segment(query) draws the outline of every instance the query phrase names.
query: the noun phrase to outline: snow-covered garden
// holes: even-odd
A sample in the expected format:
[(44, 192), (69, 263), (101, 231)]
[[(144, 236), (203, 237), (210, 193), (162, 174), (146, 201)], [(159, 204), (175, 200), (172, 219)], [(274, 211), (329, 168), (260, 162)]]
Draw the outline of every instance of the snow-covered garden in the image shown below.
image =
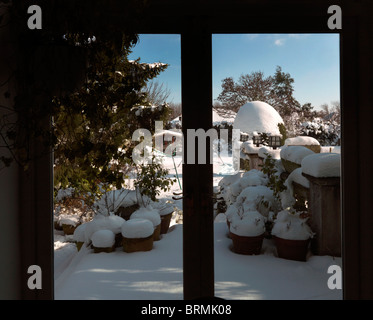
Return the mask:
[[(340, 178), (340, 149), (334, 146), (321, 146), (316, 139), (304, 136), (286, 139), (284, 145), (275, 149), (267, 145), (254, 145), (252, 140), (239, 143), (242, 159), (250, 162), (254, 153), (260, 161), (260, 167), (234, 172), (233, 167), (235, 159), (231, 156), (214, 156), (214, 192), (217, 199), (214, 209), (215, 296), (227, 299), (342, 299), (342, 290), (328, 288), (328, 268), (333, 265), (342, 266), (342, 257), (332, 254), (318, 254), (310, 248), (310, 242), (313, 238), (322, 239), (323, 230), (316, 230), (312, 222), (312, 196), (307, 199), (298, 196), (294, 189), (299, 185), (311, 191), (309, 176), (319, 179)], [(63, 213), (63, 205), (57, 206), (55, 237), (55, 299), (149, 299), (166, 300), (183, 298), (182, 200), (175, 200), (174, 194), (180, 194), (182, 182), (182, 160), (180, 156), (168, 157), (157, 152), (162, 161), (162, 167), (167, 170), (169, 177), (178, 178), (178, 182), (158, 193), (155, 201), (130, 188), (108, 191), (93, 203), (93, 214), (79, 215)], [(301, 253), (289, 253), (283, 244), (294, 240), (298, 247), (303, 245)], [(60, 191), (56, 198), (61, 205), (74, 192), (71, 188)], [(128, 184), (132, 186), (135, 180), (131, 177)]]

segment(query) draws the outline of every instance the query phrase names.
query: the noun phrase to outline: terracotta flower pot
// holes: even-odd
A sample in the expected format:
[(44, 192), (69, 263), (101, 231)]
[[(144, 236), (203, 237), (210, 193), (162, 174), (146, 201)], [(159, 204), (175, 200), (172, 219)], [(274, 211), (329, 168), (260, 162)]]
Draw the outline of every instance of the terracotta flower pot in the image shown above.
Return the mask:
[(123, 247), (123, 251), (127, 252), (128, 253), (140, 251), (148, 251), (152, 250), (153, 246), (153, 234), (148, 237), (144, 238), (129, 238), (123, 237), (122, 243)]
[(170, 213), (165, 215), (161, 215), (161, 228), (160, 233), (162, 234), (166, 234), (168, 231), (172, 216), (173, 212), (173, 211)]
[(306, 258), (310, 241), (310, 239), (304, 240), (293, 240), (285, 239), (274, 236), (273, 236), (276, 245), (278, 256), (278, 257), (290, 260), (302, 261), (306, 261)]
[(258, 255), (261, 253), (262, 245), (264, 237), (264, 232), (262, 235), (256, 236), (241, 236), (237, 235), (232, 232), (230, 232), (230, 238), (232, 239), (233, 243), (233, 250), (235, 253), (249, 255)]
[(161, 224), (159, 224), (159, 225), (155, 227), (153, 235), (153, 239), (154, 241), (158, 241), (162, 238), (160, 238), (161, 230)]
[(116, 215), (120, 216), (121, 217), (127, 221), (128, 220), (129, 220), (133, 212), (134, 212), (140, 208), (141, 207), (137, 204), (133, 204), (133, 205), (125, 207), (119, 207), (116, 213)]
[(62, 228), (65, 235), (73, 235), (75, 230), (78, 226), (79, 224), (74, 226), (72, 225), (66, 224), (62, 224)]
[(110, 253), (114, 251), (115, 249), (115, 245), (114, 245), (111, 247), (106, 247), (102, 248), (100, 247), (96, 247), (92, 245), (93, 250), (94, 248), (94, 253), (102, 253), (100, 252)]
[(122, 246), (122, 240), (123, 238), (121, 232), (120, 232), (116, 234), (115, 235), (115, 247), (119, 247)]

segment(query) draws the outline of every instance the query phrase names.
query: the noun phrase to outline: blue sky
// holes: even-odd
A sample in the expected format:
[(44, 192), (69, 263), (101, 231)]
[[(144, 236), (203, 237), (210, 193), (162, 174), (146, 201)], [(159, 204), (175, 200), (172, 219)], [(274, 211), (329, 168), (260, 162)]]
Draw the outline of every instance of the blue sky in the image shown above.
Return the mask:
[[(215, 100), (221, 91), (221, 81), (227, 77), (233, 77), (236, 81), (241, 74), (246, 74), (255, 71), (262, 71), (265, 76), (273, 75), (277, 66), (281, 66), (283, 72), (289, 73), (294, 79), (295, 98), (302, 104), (308, 102), (317, 107), (324, 103), (329, 104), (333, 101), (340, 100), (339, 44), (339, 34), (233, 34), (227, 35), (221, 34), (213, 36), (212, 42), (213, 62), (213, 96)], [(140, 41), (133, 49), (130, 59), (135, 59), (140, 57), (142, 62), (163, 62), (169, 64), (168, 69), (159, 75), (156, 80), (164, 84), (171, 92), (170, 99), (176, 103), (181, 102), (181, 72), (180, 35), (140, 35)]]

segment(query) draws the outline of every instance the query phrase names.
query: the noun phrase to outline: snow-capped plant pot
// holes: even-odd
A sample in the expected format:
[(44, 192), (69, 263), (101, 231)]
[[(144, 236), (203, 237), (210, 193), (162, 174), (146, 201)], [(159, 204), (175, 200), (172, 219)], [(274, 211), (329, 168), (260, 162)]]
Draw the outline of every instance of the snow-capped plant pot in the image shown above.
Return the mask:
[(160, 211), (161, 225), (160, 233), (162, 234), (166, 234), (168, 232), (172, 216), (174, 209), (171, 207), (165, 209), (168, 209), (166, 210), (162, 210)]
[(153, 225), (154, 229), (153, 236), (154, 241), (158, 241), (160, 240), (161, 228), (161, 218), (158, 210), (154, 209), (151, 207), (147, 208), (141, 207), (141, 208), (134, 212), (131, 216), (130, 220), (133, 219), (146, 219), (150, 221)]
[(285, 239), (275, 236), (273, 236), (275, 243), (277, 251), (278, 257), (285, 259), (299, 261), (307, 261), (307, 255), (309, 247), (310, 239), (302, 240)]
[(61, 225), (59, 220), (59, 216), (56, 216), (55, 214), (54, 219), (54, 229), (59, 231), (63, 231), (62, 225)]
[(278, 213), (272, 229), (272, 235), (276, 246), (278, 257), (291, 260), (302, 261), (306, 261), (309, 248), (310, 240), (314, 234), (307, 223), (307, 218), (301, 218), (298, 212), (292, 213), (287, 210), (283, 210)]
[(233, 246), (233, 251), (238, 254), (253, 255), (259, 255), (261, 252), (264, 236), (264, 232), (262, 235), (256, 236), (240, 236), (235, 234), (231, 232), (230, 235), (231, 240), (232, 238)]
[(95, 232), (92, 236), (92, 248), (94, 249), (94, 253), (99, 253), (104, 252), (109, 253), (114, 251), (115, 249), (115, 235), (111, 230), (107, 230), (103, 229), (104, 230), (99, 230)]
[(304, 158), (309, 155), (314, 153), (313, 151), (305, 146), (301, 146), (289, 145), (291, 146), (286, 146), (281, 149), (280, 153), (281, 161), (285, 169), (288, 173), (290, 173), (297, 169), (301, 167), (301, 163), (303, 159)]
[(152, 250), (153, 246), (153, 240), (154, 228), (152, 222), (146, 219), (141, 219), (135, 218), (124, 222), (121, 229), (123, 238), (122, 243), (123, 247), (123, 251), (128, 253), (142, 251), (148, 251)]
[(166, 234), (168, 231), (173, 213), (174, 213), (174, 208), (171, 202), (168, 201), (163, 199), (158, 200), (160, 201), (151, 201), (150, 205), (153, 209), (157, 209), (161, 219), (161, 225), (160, 234)]
[(230, 237), (233, 243), (233, 251), (239, 254), (254, 255), (258, 255), (261, 253), (262, 245), (265, 233), (265, 219), (259, 212), (255, 211), (246, 212), (242, 217), (233, 219), (230, 225)]
[(64, 214), (59, 216), (59, 223), (62, 227), (63, 231), (65, 235), (73, 235), (73, 234), (75, 230), (81, 223), (79, 215), (72, 215)]
[(321, 148), (320, 144), (318, 140), (312, 137), (306, 136), (296, 136), (298, 137), (288, 138), (285, 141), (285, 146), (302, 146), (307, 148), (315, 153), (320, 153), (321, 149)]

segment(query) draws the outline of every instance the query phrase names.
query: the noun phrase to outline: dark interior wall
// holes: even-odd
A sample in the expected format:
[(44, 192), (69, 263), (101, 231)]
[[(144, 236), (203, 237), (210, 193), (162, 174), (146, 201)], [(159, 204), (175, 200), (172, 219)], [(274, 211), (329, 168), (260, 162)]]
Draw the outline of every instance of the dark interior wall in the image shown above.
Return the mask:
[[(19, 267), (20, 261), (18, 219), (18, 170), (16, 164), (0, 171), (0, 255), (1, 259), (0, 268), (0, 299), (15, 299), (20, 298), (19, 281)], [(14, 40), (12, 37), (9, 26), (0, 27), (0, 105), (6, 108), (0, 107), (0, 117), (4, 114), (9, 114), (9, 110), (5, 109), (12, 107), (12, 98), (15, 94), (15, 83), (14, 78), (11, 78), (14, 66)], [(0, 25), (3, 26), (7, 24), (7, 8), (0, 8), (0, 16), (4, 14), (4, 18)], [(4, 148), (0, 148), (0, 156), (10, 157), (10, 156)], [(5, 92), (10, 92), (10, 98), (5, 98)], [(1, 146), (4, 142), (0, 140)], [(4, 130), (0, 133), (5, 134)]]

